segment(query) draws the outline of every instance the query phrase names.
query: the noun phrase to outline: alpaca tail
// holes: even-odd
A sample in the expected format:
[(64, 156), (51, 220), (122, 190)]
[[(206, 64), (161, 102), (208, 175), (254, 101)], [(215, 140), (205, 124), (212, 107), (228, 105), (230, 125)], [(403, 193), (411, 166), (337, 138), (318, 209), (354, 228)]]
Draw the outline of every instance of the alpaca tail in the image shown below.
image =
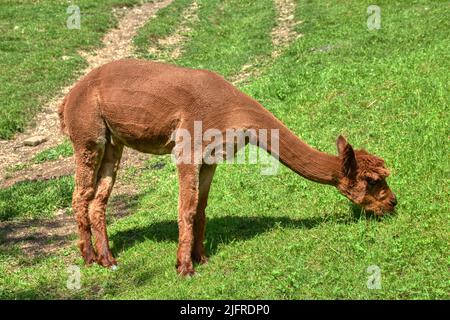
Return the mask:
[(67, 95), (63, 100), (58, 109), (58, 114), (60, 122), (60, 128), (62, 133), (66, 135), (68, 134), (66, 125), (64, 117), (64, 111), (67, 101)]

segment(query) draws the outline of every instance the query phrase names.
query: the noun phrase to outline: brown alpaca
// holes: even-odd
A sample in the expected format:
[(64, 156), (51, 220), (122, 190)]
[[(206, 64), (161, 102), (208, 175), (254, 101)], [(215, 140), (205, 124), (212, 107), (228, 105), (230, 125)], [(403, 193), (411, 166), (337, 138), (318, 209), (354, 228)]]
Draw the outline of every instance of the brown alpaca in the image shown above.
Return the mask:
[[(221, 77), (209, 71), (188, 69), (166, 64), (135, 60), (121, 60), (104, 65), (92, 71), (75, 85), (65, 99), (59, 110), (62, 130), (70, 137), (74, 147), (76, 163), (75, 187), (72, 204), (79, 230), (79, 246), (84, 259), (89, 264), (96, 262), (105, 267), (115, 266), (116, 262), (110, 251), (106, 227), (105, 210), (115, 179), (124, 145), (146, 153), (159, 154), (170, 154), (176, 145), (172, 138), (173, 133), (179, 129), (193, 130), (194, 121), (202, 121), (203, 131), (213, 127), (223, 133), (230, 128), (245, 130), (277, 129), (279, 133), (279, 149), (276, 155), (281, 162), (295, 172), (312, 181), (335, 186), (342, 194), (365, 209), (380, 214), (394, 209), (397, 200), (385, 181), (389, 172), (384, 166), (383, 160), (362, 150), (355, 151), (341, 135), (337, 140), (338, 156), (329, 155), (311, 148), (301, 140), (255, 100), (241, 92)], [(216, 164), (197, 163), (177, 163), (179, 182), (179, 245), (177, 255), (177, 272), (183, 275), (194, 274), (193, 261), (204, 264), (207, 260), (204, 249), (205, 215), (208, 195)], [(271, 152), (271, 142), (264, 146)], [(232, 152), (238, 151), (236, 146)], [(95, 241), (91, 242), (92, 234)]]

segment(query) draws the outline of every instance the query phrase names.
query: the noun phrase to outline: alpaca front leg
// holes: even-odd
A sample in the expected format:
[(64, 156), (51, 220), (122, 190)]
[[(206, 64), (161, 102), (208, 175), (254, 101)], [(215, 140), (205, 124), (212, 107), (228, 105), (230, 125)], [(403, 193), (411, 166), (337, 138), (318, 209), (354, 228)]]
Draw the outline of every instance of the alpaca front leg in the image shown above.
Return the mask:
[(207, 263), (208, 259), (205, 252), (204, 243), (204, 239), (206, 219), (205, 210), (198, 210), (194, 220), (194, 241), (192, 253), (192, 258), (196, 263), (203, 264)]
[(194, 242), (192, 254), (192, 259), (196, 262), (203, 264), (207, 263), (208, 259), (205, 252), (204, 244), (206, 224), (206, 217), (205, 210), (207, 206), (207, 203), (210, 187), (216, 167), (216, 165), (211, 165), (203, 164), (200, 170), (199, 181), (199, 199), (198, 203), (197, 212), (194, 219)]
[(194, 243), (194, 221), (197, 210), (199, 195), (199, 165), (192, 165), (183, 164), (178, 165), (179, 185), (179, 215), (178, 219), (179, 233), (179, 240), (177, 256), (177, 272), (183, 276), (189, 276), (195, 273), (191, 257)]

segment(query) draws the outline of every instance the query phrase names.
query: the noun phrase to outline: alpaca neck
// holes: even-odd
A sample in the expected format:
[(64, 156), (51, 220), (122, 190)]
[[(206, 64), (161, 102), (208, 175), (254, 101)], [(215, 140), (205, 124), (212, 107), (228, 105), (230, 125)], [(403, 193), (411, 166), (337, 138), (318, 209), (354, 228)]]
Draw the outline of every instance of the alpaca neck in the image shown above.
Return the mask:
[[(335, 185), (336, 179), (340, 173), (339, 170), (339, 161), (338, 157), (316, 150), (305, 143), (295, 135), (287, 128), (281, 124), (279, 131), (279, 151), (278, 156), (281, 163), (282, 163), (293, 171), (309, 180), (324, 184)], [(273, 154), (272, 150), (267, 150), (270, 152)]]
[[(336, 185), (336, 180), (340, 175), (340, 161), (338, 157), (324, 153), (313, 148), (308, 145), (291, 132), (288, 128), (257, 102), (253, 100), (250, 105), (247, 100), (245, 111), (245, 115), (241, 114), (240, 119), (245, 123), (244, 126), (248, 128), (263, 129), (267, 130), (268, 138), (264, 141), (258, 141), (259, 146), (264, 148), (274, 156), (278, 158), (280, 162), (298, 174), (309, 180), (323, 184)], [(279, 137), (279, 147), (277, 152), (272, 144), (271, 129), (278, 129)]]

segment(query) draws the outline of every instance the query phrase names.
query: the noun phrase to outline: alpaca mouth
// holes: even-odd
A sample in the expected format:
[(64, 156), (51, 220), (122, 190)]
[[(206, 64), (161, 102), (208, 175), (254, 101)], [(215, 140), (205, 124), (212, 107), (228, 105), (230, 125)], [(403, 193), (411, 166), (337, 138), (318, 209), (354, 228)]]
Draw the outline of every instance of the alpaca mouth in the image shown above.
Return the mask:
[(386, 213), (393, 213), (395, 210), (395, 206), (390, 205), (388, 209), (387, 211), (386, 209)]
[(385, 214), (386, 212), (385, 210), (381, 209), (375, 209), (371, 210), (366, 210), (378, 216), (381, 216)]
[(394, 212), (395, 210), (395, 206), (389, 205), (386, 206), (382, 208), (365, 208), (365, 211), (368, 212), (372, 213), (378, 216), (382, 216), (385, 214), (389, 214)]
[(390, 206), (385, 206), (381, 207), (372, 205), (360, 205), (366, 213), (373, 214), (377, 216), (383, 216), (384, 214), (392, 212), (394, 209), (394, 207)]

